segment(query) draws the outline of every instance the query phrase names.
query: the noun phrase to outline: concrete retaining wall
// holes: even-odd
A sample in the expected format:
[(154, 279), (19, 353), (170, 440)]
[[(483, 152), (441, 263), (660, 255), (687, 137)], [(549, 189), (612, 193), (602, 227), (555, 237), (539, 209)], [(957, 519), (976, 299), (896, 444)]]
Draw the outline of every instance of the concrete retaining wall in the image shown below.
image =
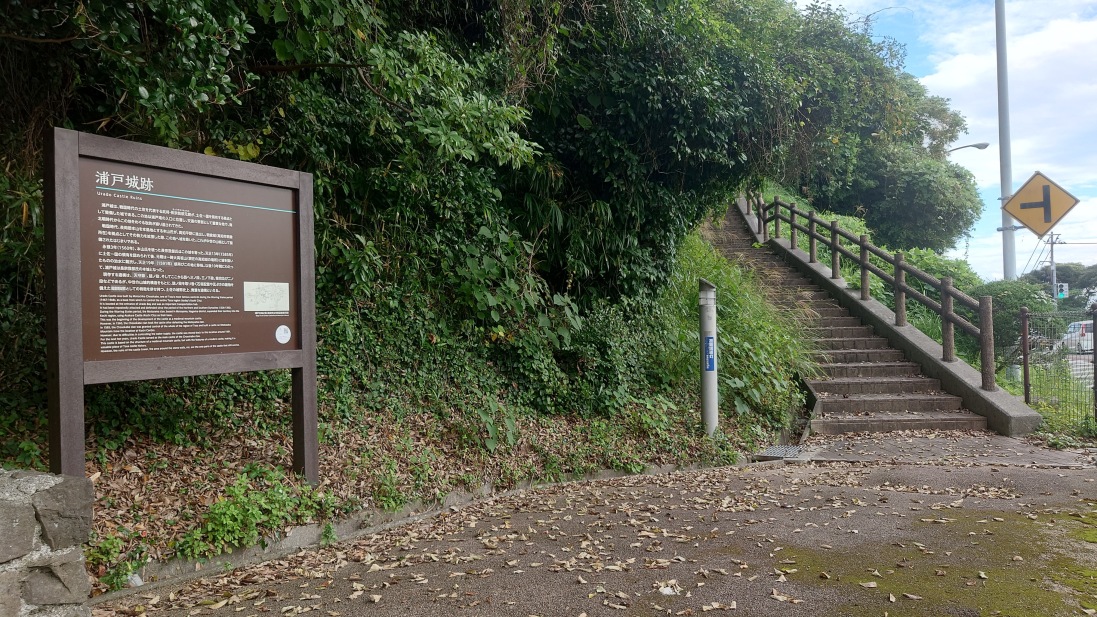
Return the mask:
[(92, 588), (86, 572), (82, 546), (87, 540), (91, 527), (94, 493), (90, 480), (25, 471), (6, 472), (0, 469), (0, 617), (88, 617), (92, 613), (84, 605)]

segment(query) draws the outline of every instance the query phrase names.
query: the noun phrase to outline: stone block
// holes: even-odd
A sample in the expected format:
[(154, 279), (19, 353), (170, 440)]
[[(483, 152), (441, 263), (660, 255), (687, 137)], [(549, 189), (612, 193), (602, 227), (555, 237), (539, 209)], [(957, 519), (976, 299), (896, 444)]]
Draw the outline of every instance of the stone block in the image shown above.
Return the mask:
[(43, 528), (43, 538), (50, 547), (55, 550), (81, 545), (87, 541), (91, 526), (94, 492), (91, 482), (85, 478), (66, 477), (59, 483), (34, 495), (32, 501), (37, 517)]
[(21, 598), (22, 576), (21, 572), (4, 572), (0, 574), (0, 617), (6, 617), (18, 615), (21, 608)]
[(63, 605), (61, 606), (55, 606), (41, 607), (28, 613), (25, 617), (92, 617), (92, 612), (89, 607), (81, 605)]
[(34, 509), (28, 504), (5, 502), (0, 502), (0, 563), (4, 563), (23, 556), (32, 551), (36, 525)]
[(69, 604), (80, 604), (86, 601), (91, 591), (91, 586), (81, 557), (71, 561), (33, 569), (24, 582), (24, 598), (27, 604), (38, 605)]

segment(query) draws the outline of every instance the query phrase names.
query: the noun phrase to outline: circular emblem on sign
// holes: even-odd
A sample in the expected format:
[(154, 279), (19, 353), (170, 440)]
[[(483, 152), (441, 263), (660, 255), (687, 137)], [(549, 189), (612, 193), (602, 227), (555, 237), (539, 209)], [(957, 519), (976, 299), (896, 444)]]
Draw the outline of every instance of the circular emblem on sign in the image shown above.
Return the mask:
[(291, 331), (289, 327), (285, 325), (279, 325), (275, 332), (275, 337), (278, 343), (282, 344), (286, 344), (290, 340), (291, 336)]

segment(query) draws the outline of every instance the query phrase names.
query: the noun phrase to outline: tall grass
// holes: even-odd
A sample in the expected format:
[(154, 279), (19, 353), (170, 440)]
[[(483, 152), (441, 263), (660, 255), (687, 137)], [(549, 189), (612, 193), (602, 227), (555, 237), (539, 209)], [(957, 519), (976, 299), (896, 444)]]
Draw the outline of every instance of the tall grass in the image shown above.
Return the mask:
[(705, 278), (717, 287), (718, 359), (721, 412), (732, 417), (755, 415), (771, 427), (786, 426), (790, 419), (789, 412), (803, 405), (803, 394), (797, 383), (797, 375), (811, 372), (814, 366), (809, 357), (808, 343), (798, 335), (797, 326), (764, 300), (761, 283), (750, 273), (731, 264), (695, 232), (686, 238), (679, 247), (678, 262), (670, 283), (659, 300), (668, 318), (670, 343), (666, 348), (663, 364), (676, 381), (683, 384), (698, 384), (700, 377), (698, 302), (698, 278)]

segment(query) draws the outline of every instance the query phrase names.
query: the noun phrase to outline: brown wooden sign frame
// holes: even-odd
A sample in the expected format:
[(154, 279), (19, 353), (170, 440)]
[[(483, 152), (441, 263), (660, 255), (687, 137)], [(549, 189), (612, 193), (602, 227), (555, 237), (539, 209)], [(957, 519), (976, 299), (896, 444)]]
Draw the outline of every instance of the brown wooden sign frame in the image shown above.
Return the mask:
[[(293, 469), (315, 484), (318, 479), (315, 300), (312, 178), (310, 174), (55, 128), (47, 158), (45, 202), (47, 281), (50, 287), (47, 321), (50, 463), (52, 473), (85, 476), (84, 386), (90, 384), (276, 369), (292, 369)], [(195, 183), (210, 178), (291, 190), (296, 204), (297, 334), (300, 342), (292, 349), (239, 353), (215, 353), (196, 355), (167, 355), (151, 358), (87, 361), (83, 349), (84, 324), (82, 280), (87, 274), (81, 261), (80, 161), (85, 157), (193, 175)]]

